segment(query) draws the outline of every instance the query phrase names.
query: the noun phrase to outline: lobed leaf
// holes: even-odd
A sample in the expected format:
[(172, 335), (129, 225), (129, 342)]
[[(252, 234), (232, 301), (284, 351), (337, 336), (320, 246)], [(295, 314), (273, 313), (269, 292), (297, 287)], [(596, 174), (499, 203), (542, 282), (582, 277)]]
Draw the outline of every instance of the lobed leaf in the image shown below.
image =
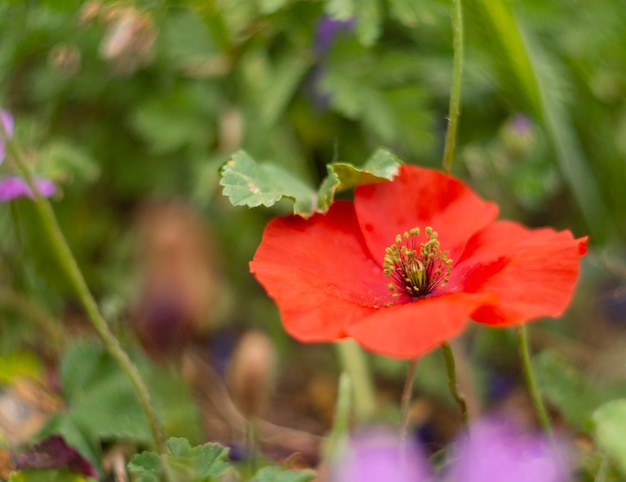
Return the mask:
[(268, 207), (272, 206), (283, 198), (288, 198), (294, 201), (294, 210), (295, 214), (309, 215), (314, 212), (317, 196), (313, 189), (300, 180), (275, 165), (258, 163), (244, 151), (239, 151), (231, 156), (230, 160), (221, 168), (221, 178), (220, 183), (224, 188), (223, 192), (234, 206), (240, 206), (257, 207), (261, 205)]
[(626, 434), (626, 399), (618, 399), (604, 404), (593, 413), (593, 419), (595, 423), (595, 438), (600, 447), (607, 452), (617, 465), (621, 472), (626, 476), (626, 437), (623, 435)]
[(316, 478), (316, 473), (311, 470), (286, 470), (280, 467), (272, 466), (261, 468), (250, 482), (307, 482)]
[(285, 197), (294, 201), (294, 213), (306, 218), (316, 213), (326, 212), (332, 203), (336, 192), (353, 188), (359, 185), (390, 180), (396, 175), (401, 162), (395, 155), (383, 149), (378, 149), (361, 168), (347, 163), (332, 163), (327, 166), (328, 174), (317, 192), (282, 169), (272, 164), (260, 164), (243, 151), (236, 152), (222, 168), (220, 184), (224, 187), (224, 193), (234, 206), (256, 207), (262, 205), (270, 207)]

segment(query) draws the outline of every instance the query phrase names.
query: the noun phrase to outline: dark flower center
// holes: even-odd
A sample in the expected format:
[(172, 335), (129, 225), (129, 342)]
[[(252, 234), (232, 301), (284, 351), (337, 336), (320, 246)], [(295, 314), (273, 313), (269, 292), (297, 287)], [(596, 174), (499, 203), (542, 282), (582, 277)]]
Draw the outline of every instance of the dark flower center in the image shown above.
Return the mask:
[(437, 232), (433, 231), (431, 227), (426, 227), (424, 231), (426, 238), (426, 242), (418, 243), (420, 228), (414, 228), (402, 235), (396, 235), (395, 243), (386, 248), (383, 266), (383, 273), (392, 281), (387, 285), (395, 298), (405, 295), (413, 299), (421, 298), (430, 294), (437, 288), (445, 286), (451, 271), (452, 260), (448, 258), (448, 252), (440, 249)]

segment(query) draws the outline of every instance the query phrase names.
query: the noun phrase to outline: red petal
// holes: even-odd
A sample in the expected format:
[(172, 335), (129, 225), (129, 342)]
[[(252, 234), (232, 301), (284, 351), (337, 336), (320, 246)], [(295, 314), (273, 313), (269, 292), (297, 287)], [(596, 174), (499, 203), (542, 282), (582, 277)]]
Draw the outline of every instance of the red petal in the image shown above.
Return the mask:
[(295, 216), (274, 219), (266, 226), (262, 241), (250, 265), (250, 269), (278, 305), (285, 328), (294, 337), (304, 341), (326, 341), (336, 339), (345, 335), (344, 327), (349, 323), (361, 318), (390, 300), (390, 294), (381, 267), (371, 259), (358, 225), (352, 203), (336, 202), (326, 215), (316, 215), (308, 220)]
[(396, 236), (417, 226), (423, 231), (426, 226), (430, 226), (438, 233), (442, 250), (448, 250), (453, 261), (459, 255), (468, 239), (474, 234), (496, 218), (498, 209), (496, 204), (483, 200), (462, 182), (450, 176), (434, 170), (403, 164), (397, 177), (391, 182), (372, 184), (358, 187), (355, 192), (355, 207), (363, 235), (374, 259), (382, 262), (385, 248), (392, 244)]
[(453, 268), (446, 291), (461, 291), (473, 293), (490, 293), (498, 295), (498, 301), (478, 309), (471, 317), (478, 322), (492, 325), (509, 326), (545, 316), (559, 317), (571, 300), (579, 270), (579, 258), (586, 250), (586, 238), (575, 240), (569, 231), (557, 232), (548, 228), (531, 230), (513, 222), (501, 221), (487, 227), (470, 240), (460, 260)]
[(444, 342), (461, 333), (466, 324), (471, 313), (489, 299), (484, 295), (473, 295), (465, 293), (456, 293), (417, 300), (411, 303), (393, 306), (378, 310), (366, 318), (349, 326), (348, 333), (369, 351), (397, 358), (411, 359), (424, 355)]

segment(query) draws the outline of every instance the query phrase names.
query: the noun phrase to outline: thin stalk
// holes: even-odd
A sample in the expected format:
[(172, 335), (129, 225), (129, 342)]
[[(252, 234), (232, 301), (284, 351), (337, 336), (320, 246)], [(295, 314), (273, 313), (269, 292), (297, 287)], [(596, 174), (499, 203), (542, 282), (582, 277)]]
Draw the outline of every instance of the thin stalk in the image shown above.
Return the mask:
[(36, 184), (34, 174), (13, 140), (8, 137), (4, 125), (0, 121), (0, 134), (14, 163), (24, 178), (34, 195), (34, 204), (53, 251), (55, 255), (85, 310), (92, 325), (100, 337), (103, 343), (128, 377), (135, 391), (148, 422), (154, 442), (160, 453), (168, 453), (160, 423), (153, 408), (148, 389), (137, 368), (123, 349), (100, 313), (96, 302), (90, 291), (67, 242), (59, 226), (51, 206), (47, 199), (42, 196)]
[(327, 464), (332, 464), (334, 458), (340, 451), (346, 439), (347, 435), (351, 408), (352, 392), (352, 388), (351, 377), (347, 372), (343, 372), (339, 379), (338, 394), (332, 429), (330, 434), (324, 447), (324, 459)]
[(401, 399), (401, 420), (400, 437), (403, 442), (407, 441), (408, 433), (410, 405), (412, 395), (415, 375), (418, 363), (418, 359), (412, 359), (409, 363)]
[(448, 126), (446, 134), (443, 162), (443, 167), (446, 172), (450, 174), (455, 153), (457, 128), (460, 112), (461, 91), (463, 66), (464, 46), (463, 21), (463, 17), (461, 0), (454, 0), (452, 21), (453, 37), (453, 62), (452, 87), (450, 97), (448, 119)]
[(452, 396), (458, 405), (460, 410), (463, 424), (467, 427), (468, 425), (468, 413), (466, 400), (463, 395), (458, 389), (457, 383), (455, 359), (451, 348), (449, 344), (444, 342), (441, 345), (442, 352), (444, 356), (445, 363), (448, 380), (449, 389)]
[(522, 323), (516, 330), (518, 341), (518, 345), (525, 379), (540, 423), (548, 436), (553, 440), (553, 433), (549, 418), (535, 378), (530, 357), (530, 351), (527, 331), (526, 326)]
[(606, 482), (608, 469), (608, 457), (605, 453), (602, 457), (598, 470), (598, 471), (594, 479), (594, 482)]
[(337, 348), (343, 369), (347, 371), (350, 376), (354, 395), (354, 409), (357, 419), (361, 421), (366, 421), (372, 418), (376, 408), (375, 396), (375, 392), (369, 367), (364, 353), (360, 346), (353, 340), (347, 339), (336, 343)]

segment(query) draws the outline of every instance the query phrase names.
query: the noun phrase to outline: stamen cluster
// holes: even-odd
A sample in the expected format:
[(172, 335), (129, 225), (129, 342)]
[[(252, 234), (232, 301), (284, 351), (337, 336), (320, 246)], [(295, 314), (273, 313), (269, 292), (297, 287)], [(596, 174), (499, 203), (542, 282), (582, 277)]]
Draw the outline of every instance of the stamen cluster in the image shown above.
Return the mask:
[(426, 241), (418, 244), (419, 228), (414, 228), (402, 235), (396, 235), (394, 244), (386, 248), (383, 266), (384, 275), (392, 280), (388, 285), (395, 298), (405, 295), (415, 299), (429, 295), (437, 288), (445, 286), (451, 271), (452, 260), (448, 258), (448, 251), (441, 251), (437, 233), (430, 227), (425, 228)]

